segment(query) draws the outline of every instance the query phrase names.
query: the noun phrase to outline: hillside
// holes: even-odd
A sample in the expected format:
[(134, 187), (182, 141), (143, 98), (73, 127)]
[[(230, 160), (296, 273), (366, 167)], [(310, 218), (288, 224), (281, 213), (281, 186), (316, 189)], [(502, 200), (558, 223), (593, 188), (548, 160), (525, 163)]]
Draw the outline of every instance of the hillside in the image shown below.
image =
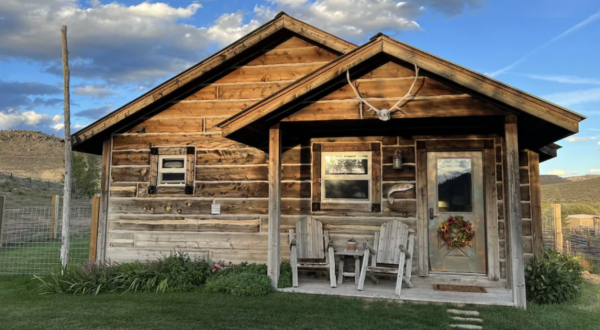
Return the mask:
[(562, 183), (571, 182), (565, 178), (555, 175), (540, 175), (540, 181), (541, 185), (545, 185)]
[(542, 185), (541, 189), (542, 193), (542, 202), (545, 203), (559, 202), (564, 203), (583, 203), (600, 204), (600, 177), (596, 177), (596, 178), (584, 180), (562, 183)]
[(4, 130), (0, 132), (0, 173), (10, 176), (11, 172), (15, 177), (26, 178), (55, 182), (60, 182), (64, 171), (64, 147), (63, 140), (57, 137), (45, 134), (41, 132), (29, 130)]

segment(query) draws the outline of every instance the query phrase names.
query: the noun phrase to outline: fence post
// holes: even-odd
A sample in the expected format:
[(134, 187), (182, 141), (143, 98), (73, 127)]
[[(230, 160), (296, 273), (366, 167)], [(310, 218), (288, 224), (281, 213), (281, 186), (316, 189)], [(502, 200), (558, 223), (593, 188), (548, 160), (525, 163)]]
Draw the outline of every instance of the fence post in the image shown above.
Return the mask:
[(92, 263), (96, 261), (98, 232), (98, 226), (100, 206), (100, 196), (101, 195), (97, 194), (92, 197), (91, 220), (90, 242), (89, 251), (89, 259)]
[(3, 214), (4, 204), (5, 198), (4, 196), (0, 196), (0, 249), (2, 246), (2, 232)]
[(52, 204), (51, 215), (49, 233), (49, 237), (56, 239), (57, 237), (58, 222), (59, 216), (60, 195), (53, 195), (52, 198)]
[(552, 205), (554, 225), (555, 235), (555, 249), (560, 252), (563, 252), (563, 236), (562, 231), (561, 208), (561, 204), (554, 204)]

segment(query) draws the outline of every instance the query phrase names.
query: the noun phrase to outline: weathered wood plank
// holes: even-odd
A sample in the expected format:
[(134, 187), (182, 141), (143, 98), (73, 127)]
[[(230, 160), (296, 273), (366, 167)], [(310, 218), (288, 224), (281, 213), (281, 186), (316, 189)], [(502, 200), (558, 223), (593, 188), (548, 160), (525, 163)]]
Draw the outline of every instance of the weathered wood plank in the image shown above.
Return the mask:
[[(214, 197), (231, 198), (235, 197), (250, 198), (268, 197), (268, 182), (244, 182), (208, 183), (196, 182), (196, 196), (205, 197)], [(310, 198), (310, 182), (282, 182), (282, 198)]]
[(187, 146), (195, 146), (198, 148), (230, 148), (235, 149), (244, 148), (248, 148), (247, 146), (225, 138), (218, 134), (207, 135), (197, 134), (169, 134), (147, 135), (142, 134), (138, 135), (122, 135), (114, 137), (113, 146), (114, 150), (131, 149), (148, 149), (151, 147), (172, 146), (176, 145)]
[(149, 165), (149, 161), (150, 157), (148, 149), (147, 151), (117, 151), (113, 152), (112, 157), (112, 165)]
[(327, 62), (335, 59), (339, 56), (317, 46), (305, 46), (300, 48), (281, 48), (277, 47), (274, 49), (268, 51), (260, 56), (245, 64), (245, 66), (264, 65), (276, 64), (295, 63)]
[(519, 159), (518, 136), (516, 117), (512, 116), (507, 118), (505, 126), (506, 150), (505, 161), (506, 159), (506, 177), (507, 185), (506, 198), (507, 206), (507, 217), (509, 222), (510, 232), (510, 258), (511, 280), (515, 305), (520, 308), (526, 309), (526, 303), (523, 254), (521, 198), (520, 199), (519, 176)]
[[(231, 220), (215, 219), (197, 220), (188, 219), (184, 220), (124, 220), (110, 221), (109, 226), (110, 230), (142, 231), (167, 231), (171, 232), (175, 231), (192, 232), (236, 232), (255, 233), (259, 231), (260, 219), (250, 220)], [(136, 247), (142, 247), (138, 245)]]
[[(369, 80), (359, 79), (353, 82), (356, 88), (359, 92), (362, 98), (380, 98), (403, 97), (413, 84), (414, 78), (412, 77), (394, 79), (390, 78), (383, 80)], [(463, 94), (463, 92), (444, 84), (438, 82), (430, 78), (420, 76), (414, 86), (413, 93), (416, 97), (427, 96), (452, 95)], [(319, 100), (342, 100), (355, 98), (356, 94), (347, 83), (341, 88), (324, 97)]]
[(297, 80), (303, 77), (307, 74), (317, 69), (326, 63), (321, 62), (313, 63), (299, 64), (292, 66), (254, 66), (242, 67), (237, 69), (225, 76), (217, 80), (216, 83), (258, 82), (269, 82)]
[(208, 167), (197, 167), (196, 172), (196, 181), (253, 181), (262, 180), (266, 181), (268, 178), (268, 168), (265, 166), (251, 166), (229, 167), (221, 167), (212, 166)]
[(99, 263), (104, 263), (106, 255), (107, 225), (109, 212), (108, 211), (110, 182), (111, 152), (112, 154), (111, 139), (108, 138), (103, 141), (102, 148), (102, 155), (100, 187), (100, 196), (99, 213), (98, 224), (97, 247), (97, 252), (96, 256)]
[(383, 169), (382, 173), (383, 181), (414, 181), (416, 178), (415, 165), (404, 165), (401, 170), (395, 170), (392, 165), (383, 165)]
[(184, 102), (179, 102), (175, 103), (166, 109), (154, 115), (153, 118), (171, 118), (194, 117), (219, 116), (231, 116), (236, 114), (242, 110), (256, 103), (256, 100), (241, 100), (235, 101), (229, 100), (227, 101)]
[(311, 152), (310, 147), (297, 147), (289, 149), (283, 151), (282, 158), (282, 164), (311, 164)]
[(279, 124), (277, 124), (269, 129), (269, 151), (268, 178), (269, 188), (268, 211), (270, 227), (268, 234), (268, 247), (267, 274), (271, 280), (273, 287), (277, 288), (280, 271), (280, 229), (282, 209), (281, 190), (282, 168), (281, 164), (282, 144), (282, 137)]
[(129, 185), (131, 184), (123, 185), (119, 185), (113, 184), (110, 188), (110, 196), (113, 197), (136, 197), (137, 195), (137, 185)]
[(248, 149), (226, 149), (204, 150), (197, 150), (197, 165), (239, 165), (262, 164), (267, 164), (268, 154), (257, 149), (250, 148)]
[[(396, 201), (396, 200), (407, 199), (416, 199), (416, 192), (417, 188), (413, 188), (406, 191), (400, 192), (396, 192), (392, 194), (392, 198)], [(387, 193), (390, 188), (396, 184), (397, 183), (383, 183), (382, 188), (382, 196), (383, 200), (387, 199)]]
[(419, 276), (429, 276), (429, 261), (428, 238), (428, 220), (427, 211), (428, 207), (427, 184), (427, 150), (424, 148), (417, 148), (417, 167), (415, 191), (417, 196), (417, 204), (419, 207), (417, 214), (417, 249), (418, 259), (417, 257), (418, 272)]
[[(404, 104), (401, 112), (394, 112), (391, 117), (396, 118), (450, 117), (475, 116), (483, 116), (504, 114), (504, 112), (489, 104), (468, 95), (456, 95), (454, 96), (424, 97), (418, 97)], [(369, 112), (363, 111), (362, 119), (360, 115), (359, 101), (355, 100), (342, 100), (340, 101), (318, 101), (307, 105), (302, 109), (281, 120), (284, 121), (304, 121), (343, 120), (378, 119), (378, 115), (373, 111)], [(389, 108), (395, 104), (399, 98), (387, 100), (368, 99), (369, 103), (380, 109)]]
[(111, 171), (111, 182), (147, 182), (149, 179), (149, 167), (113, 167)]
[(174, 118), (151, 118), (140, 123), (127, 131), (127, 133), (136, 133), (142, 131), (146, 133), (182, 133), (189, 132), (194, 133), (203, 131), (203, 118), (186, 118), (185, 120)]
[(311, 180), (311, 165), (287, 165), (282, 167), (281, 172), (281, 180)]
[(533, 250), (535, 255), (541, 258), (543, 254), (543, 244), (542, 221), (541, 190), (539, 163), (539, 154), (532, 151), (528, 151), (529, 164), (530, 184), (531, 215), (532, 224)]
[[(212, 200), (176, 199), (153, 198), (151, 199), (121, 199), (113, 198), (110, 203), (111, 213), (136, 214), (195, 214), (199, 215), (206, 214), (210, 214), (211, 210)], [(240, 199), (236, 200), (228, 199), (225, 200), (216, 198), (214, 201), (221, 205), (221, 214), (226, 215), (237, 215), (268, 214), (268, 199)], [(305, 199), (283, 199), (281, 204), (282, 214), (290, 215), (307, 214), (310, 212), (310, 201)]]
[[(398, 141), (398, 137), (392, 136), (369, 136), (367, 137), (341, 137), (319, 138), (315, 138), (311, 139), (311, 142), (316, 143), (359, 143), (376, 142), (380, 142), (384, 145), (396, 145)], [(407, 144), (414, 144), (414, 139), (409, 141), (403, 141)]]

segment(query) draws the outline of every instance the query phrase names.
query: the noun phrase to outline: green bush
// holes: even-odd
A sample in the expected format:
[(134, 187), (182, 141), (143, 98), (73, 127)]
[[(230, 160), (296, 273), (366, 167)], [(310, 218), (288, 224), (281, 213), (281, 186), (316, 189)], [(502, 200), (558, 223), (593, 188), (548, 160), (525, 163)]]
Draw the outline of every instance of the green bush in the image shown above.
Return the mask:
[(231, 273), (217, 277), (213, 280), (209, 281), (206, 286), (206, 289), (210, 291), (228, 293), (237, 296), (263, 296), (268, 294), (274, 290), (271, 284), (270, 279), (267, 275), (253, 273), (251, 272), (241, 273), (231, 272)]
[(284, 288), (291, 287), (292, 285), (292, 276), (291, 265), (289, 261), (290, 260), (282, 260), (280, 267), (280, 274), (278, 284), (278, 288)]
[(62, 272), (52, 273), (46, 276), (34, 276), (40, 283), (39, 290), (41, 294), (54, 293), (87, 294), (95, 294), (109, 292), (181, 292), (190, 291), (203, 285), (211, 274), (212, 267), (209, 262), (203, 260), (197, 261), (191, 260), (187, 254), (179, 252), (172, 252), (169, 256), (161, 257), (157, 261), (144, 264), (139, 262), (119, 264), (109, 262), (103, 265), (99, 265), (95, 263), (90, 263), (83, 265), (70, 266)]
[(582, 272), (583, 268), (580, 263), (575, 257), (552, 250), (545, 250), (543, 258), (534, 258), (525, 270), (526, 288), (527, 299), (535, 303), (542, 304), (555, 304), (564, 302), (578, 296), (580, 292), (579, 287), (582, 282)]

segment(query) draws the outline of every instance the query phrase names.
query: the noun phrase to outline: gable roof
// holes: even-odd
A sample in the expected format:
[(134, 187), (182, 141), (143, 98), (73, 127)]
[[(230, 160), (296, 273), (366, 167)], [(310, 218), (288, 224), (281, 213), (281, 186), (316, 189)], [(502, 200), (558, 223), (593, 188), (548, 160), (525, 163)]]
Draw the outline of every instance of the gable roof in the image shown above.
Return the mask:
[(84, 128), (72, 135), (73, 150), (94, 153), (100, 153), (101, 147), (101, 140), (125, 120), (159, 103), (187, 84), (197, 80), (207, 73), (212, 72), (219, 67), (267, 38), (284, 29), (297, 34), (343, 54), (355, 49), (357, 46), (342, 39), (289, 16), (281, 11), (275, 18), (218, 52), (163, 83), (127, 104)]
[[(381, 34), (377, 34), (370, 41), (320, 68), (241, 112), (218, 124), (225, 136), (231, 139), (238, 140), (243, 136), (269, 127), (298, 109), (290, 109), (287, 105), (315, 91), (352, 68), (382, 53), (416, 65), (423, 69), (497, 103), (504, 105), (545, 121), (561, 129), (560, 136), (565, 137), (578, 132), (578, 123), (586, 117), (500, 82), (482, 74), (473, 71)], [(253, 144), (258, 147), (258, 142)]]

